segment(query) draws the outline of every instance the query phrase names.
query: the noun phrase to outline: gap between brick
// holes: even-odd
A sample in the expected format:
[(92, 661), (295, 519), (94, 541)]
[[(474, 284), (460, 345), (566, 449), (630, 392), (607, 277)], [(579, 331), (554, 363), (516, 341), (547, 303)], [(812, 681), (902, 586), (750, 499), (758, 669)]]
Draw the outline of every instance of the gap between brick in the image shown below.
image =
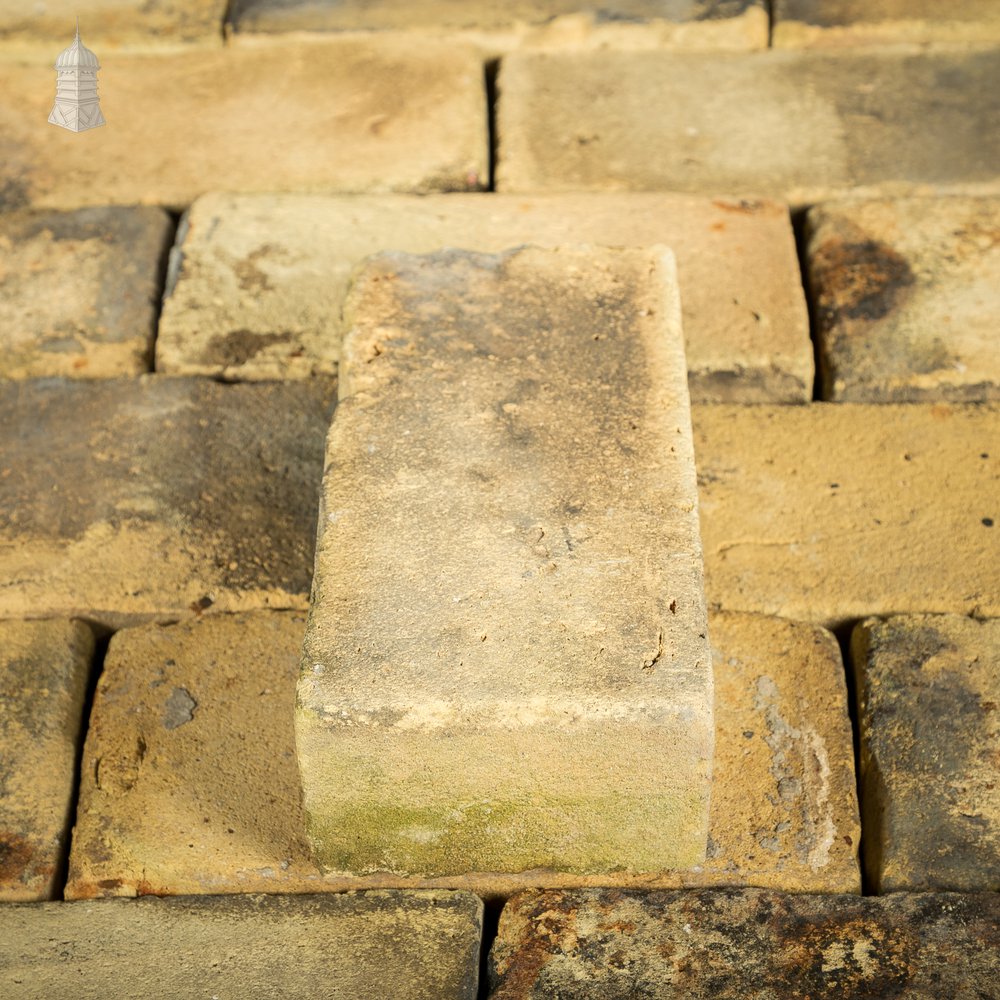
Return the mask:
[(498, 96), (497, 81), (501, 60), (498, 58), (485, 61), (484, 66), (485, 98), (487, 103), (487, 123), (489, 154), (487, 191), (492, 192), (496, 191), (495, 182), (495, 176), (497, 161), (498, 140), (497, 125), (497, 106)]
[(88, 732), (98, 682), (103, 670), (106, 655), (113, 632), (92, 622), (86, 622), (95, 634), (95, 647), (89, 670), (81, 714), (81, 721), (74, 762), (73, 783), (65, 837), (54, 882), (56, 889), (55, 898), (64, 900), (69, 870), (69, 861), (74, 831), (77, 820), (84, 748)]
[(805, 230), (807, 213), (814, 206), (806, 206), (790, 212), (799, 269), (799, 277), (808, 311), (809, 334), (812, 345), (814, 361), (814, 380), (811, 397), (812, 402), (823, 401), (823, 383), (822, 360), (819, 342), (816, 309), (810, 290), (808, 278), (808, 261)]

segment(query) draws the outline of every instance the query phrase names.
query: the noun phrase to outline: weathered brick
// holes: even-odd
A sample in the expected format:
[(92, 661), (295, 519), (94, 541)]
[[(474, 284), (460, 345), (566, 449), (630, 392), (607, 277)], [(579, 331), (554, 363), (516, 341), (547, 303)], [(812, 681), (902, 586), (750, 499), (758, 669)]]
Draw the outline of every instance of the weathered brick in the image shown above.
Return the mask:
[(162, 273), (174, 227), (168, 214), (153, 207), (100, 207), (69, 212), (27, 211), (0, 215), (0, 270), (4, 293), (0, 301), (0, 379), (54, 376), (97, 378), (137, 374), (151, 369)]
[(1000, 155), (1000, 47), (973, 51), (916, 54), (903, 52), (850, 52), (836, 55), (775, 51), (749, 55), (603, 51), (576, 54), (514, 53), (503, 60), (499, 76), (497, 186), (503, 191), (657, 190), (778, 196), (801, 206), (851, 189), (892, 194), (930, 189), (997, 190)]
[(237, 48), (146, 54), (100, 54), (99, 94), (107, 127), (76, 135), (46, 124), (56, 87), (51, 60), (0, 62), (0, 162), (4, 163), (2, 204), (69, 208), (88, 205), (142, 203), (181, 209), (222, 179), (230, 191), (442, 191), (474, 189), (486, 184), (488, 151), (485, 90), (481, 60), (472, 49), (429, 40), (416, 51), (404, 38), (358, 39), (320, 37), (292, 41), (263, 39)]
[(1000, 308), (1000, 198), (954, 198), (842, 201), (813, 208), (808, 215), (808, 274), (817, 315), (819, 346), (825, 398), (866, 402), (1000, 399), (1000, 355), (996, 342), (996, 316)]
[(823, 997), (865, 998), (905, 997), (909, 1000), (934, 1000), (946, 996), (961, 1000), (994, 1000), (997, 995), (997, 955), (1000, 951), (1000, 896), (993, 894), (904, 894), (881, 897), (782, 895), (769, 890), (748, 890), (646, 893), (606, 890), (527, 892), (509, 902), (501, 917), (499, 935), (491, 951), (492, 1000), (523, 1000), (556, 997), (583, 1000), (633, 1000), (637, 997), (693, 1000), (780, 997), (796, 1000)]
[(612, 246), (669, 245), (677, 256), (691, 395), (695, 400), (717, 402), (804, 402), (811, 398), (814, 374), (813, 348), (788, 210), (780, 204), (645, 193), (527, 197), (495, 195), (344, 197), (219, 194), (200, 197), (184, 220), (157, 340), (157, 368), (168, 372), (222, 376), (228, 379), (295, 378), (336, 370), (342, 339), (341, 311), (351, 271), (363, 257), (384, 249), (425, 253), (449, 246), (492, 252), (527, 243), (549, 246), (575, 241)]
[(388, 0), (234, 0), (229, 18), (237, 32), (331, 31), (344, 32), (405, 31), (418, 43), (427, 37), (452, 37), (475, 44), (492, 56), (521, 46), (552, 48), (588, 48), (597, 46), (652, 47), (699, 49), (762, 49), (768, 46), (768, 16), (764, 0), (733, 0), (722, 5), (708, 0), (673, 0), (668, 5), (650, 0), (625, 0), (605, 9), (586, 9), (573, 0), (550, 0), (542, 5), (521, 0), (499, 4), (485, 0), (437, 0), (433, 3), (404, 3)]
[[(167, 627), (147, 626), (119, 631), (111, 642), (91, 713), (66, 895), (69, 899), (118, 895), (336, 891), (351, 883), (319, 872), (307, 846), (291, 719), (305, 617), (295, 612), (260, 612), (237, 615), (213, 615)], [(839, 651), (832, 637), (816, 627), (755, 616), (721, 613), (708, 622), (715, 666), (715, 754), (707, 862), (691, 869), (662, 872), (653, 882), (656, 886), (750, 884), (794, 891), (858, 892), (861, 878), (856, 858), (859, 835), (852, 744)], [(615, 884), (616, 874), (602, 878), (531, 873), (408, 881), (414, 886), (453, 885), (496, 898), (533, 885)]]
[(170, 626), (149, 625), (118, 631), (111, 640), (95, 696), (85, 745), (66, 896), (73, 899), (118, 895), (315, 891), (321, 887), (306, 839), (294, 745), (293, 719), (296, 681), (305, 623), (305, 613), (260, 611), (245, 614), (208, 616)]
[(707, 641), (693, 460), (676, 280), (670, 251), (524, 248), (495, 256), (447, 250), (424, 257), (379, 254), (357, 278), (347, 310), (353, 326), (345, 342), (338, 411), (328, 441), (313, 593), (303, 653), (296, 730), (308, 822), (318, 861), (328, 871), (349, 875), (441, 876), (548, 869), (580, 874), (657, 872), (704, 859), (713, 732), (710, 649)]
[(709, 634), (713, 645), (716, 729), (708, 855), (703, 868), (677, 874), (677, 886), (749, 885), (801, 892), (861, 892), (858, 858), (860, 834), (851, 731), (843, 666), (837, 641), (828, 631), (812, 626), (763, 616), (723, 613), (710, 615)]
[(708, 599), (710, 607), (764, 613), (834, 625), (872, 615), (902, 612), (951, 612), (1000, 617), (1000, 540), (998, 506), (1000, 407), (991, 404), (918, 406), (904, 405), (816, 404), (805, 407), (695, 407), (693, 415)]
[(89, 382), (52, 380), (0, 383), (0, 579), (0, 618), (59, 616), (84, 618), (116, 627), (130, 622), (183, 618), (207, 609), (236, 610), (259, 607), (305, 607), (310, 580), (317, 490), (322, 468), (322, 442), (333, 406), (334, 382), (324, 379), (292, 384), (226, 386), (204, 380), (145, 377)]
[(774, 0), (773, 44), (778, 47), (849, 46), (872, 44), (917, 43), (922, 44), (968, 42), (979, 44), (1000, 41), (1000, 9), (994, 0), (963, 0), (959, 3), (942, 4), (937, 0), (867, 0), (863, 4), (852, 0)]
[(170, 1000), (180, 997), (379, 997), (413, 1000), (475, 1000), (483, 906), (468, 893), (375, 891), (367, 893), (304, 897), (244, 896), (50, 903), (0, 908), (0, 993), (11, 1000), (73, 996), (86, 1000), (128, 996)]
[(143, 48), (198, 44), (205, 46), (222, 46), (223, 22), (227, 5), (226, 0), (85, 0), (47, 0), (43, 3), (26, 3), (21, 0), (0, 0), (0, 44), (8, 51), (46, 47), (54, 61), (62, 46), (70, 44), (73, 38), (75, 17), (80, 17), (81, 33), (86, 46)]
[(943, 889), (967, 891), (1000, 890), (1000, 793), (997, 782), (1000, 754), (1000, 622), (953, 616), (923, 615), (868, 620), (855, 628), (852, 644), (859, 702), (860, 754), (865, 824), (865, 859), (868, 875), (878, 891)]
[(74, 791), (77, 745), (95, 636), (84, 623), (65, 621), (39, 621), (31, 622), (0, 622), (0, 902), (50, 899), (62, 889), (57, 880), (64, 861)]

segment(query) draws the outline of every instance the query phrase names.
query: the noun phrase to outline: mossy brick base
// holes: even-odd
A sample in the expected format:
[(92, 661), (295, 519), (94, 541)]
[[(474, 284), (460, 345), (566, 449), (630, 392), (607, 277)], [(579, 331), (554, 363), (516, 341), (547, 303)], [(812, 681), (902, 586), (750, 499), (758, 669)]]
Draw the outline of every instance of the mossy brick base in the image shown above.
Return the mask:
[(888, 194), (935, 189), (997, 192), (1000, 131), (995, 127), (1000, 109), (1000, 47), (954, 52), (847, 52), (834, 55), (773, 50), (754, 54), (697, 54), (656, 52), (514, 53), (503, 61), (499, 75), (497, 188), (502, 191), (663, 190), (779, 197), (801, 206), (857, 189)]
[(95, 637), (84, 623), (54, 620), (21, 622), (0, 621), (0, 902), (52, 899), (61, 890), (60, 879), (65, 862), (76, 775), (77, 742), (83, 723), (85, 696)]
[[(301, 612), (258, 612), (204, 616), (170, 626), (147, 625), (118, 631), (109, 645), (89, 722), (66, 894), (71, 899), (121, 895), (339, 891), (358, 881), (321, 873), (310, 856), (292, 731), (295, 688), (306, 617)], [(708, 857), (704, 863), (646, 878), (643, 884), (659, 887), (750, 884), (792, 891), (859, 892), (858, 813), (843, 668), (835, 638), (818, 627), (760, 616), (720, 613), (709, 618), (715, 674), (715, 752)], [(482, 874), (442, 880), (494, 899), (528, 887), (617, 884), (623, 875), (582, 876), (539, 872)], [(366, 879), (364, 885), (421, 888), (439, 887), (434, 879), (381, 878)]]
[(877, 897), (790, 895), (747, 889), (727, 891), (666, 892), (586, 891), (526, 892), (511, 900), (501, 915), (499, 934), (491, 951), (491, 1000), (545, 1000), (556, 997), (578, 1000), (635, 1000), (639, 996), (665, 1000), (764, 1000), (768, 998), (906, 998), (910, 1000), (994, 1000), (997, 996), (997, 956), (1000, 952), (1000, 894), (905, 894)]
[(0, 270), (4, 291), (0, 303), (0, 379), (13, 379), (50, 376), (93, 378), (134, 375), (151, 370), (163, 273), (174, 226), (168, 214), (154, 207), (99, 207), (67, 212), (29, 210), (0, 215)]
[(49, 1000), (66, 997), (94, 1000), (116, 997), (142, 997), (151, 1000), (175, 1000), (180, 997), (275, 998), (379, 997), (388, 1000), (468, 1000), (476, 999), (483, 904), (467, 892), (377, 892), (320, 896), (236, 896), (56, 903), (0, 907), (0, 994), (7, 1000)]
[(146, 377), (89, 382), (48, 379), (0, 385), (0, 618), (76, 616), (114, 627), (150, 619), (173, 620), (208, 611), (266, 607), (305, 607), (310, 583), (317, 489), (321, 476), (323, 439), (334, 404), (335, 382), (326, 378), (298, 384), (222, 385), (205, 380)]
[(799, 407), (696, 406), (692, 412), (698, 468), (707, 593), (711, 607), (778, 615), (836, 626), (874, 614), (939, 611), (1000, 617), (1000, 466), (1000, 408), (996, 405), (871, 405), (830, 403)]
[(807, 272), (815, 308), (824, 398), (860, 402), (982, 401), (1000, 399), (1000, 355), (996, 341), (996, 316), (1000, 308), (1000, 198), (843, 199), (810, 210), (807, 223)]
[(386, 249), (422, 253), (452, 246), (490, 252), (524, 244), (548, 246), (577, 242), (614, 246), (670, 245), (677, 258), (690, 391), (694, 402), (807, 402), (811, 397), (814, 374), (813, 347), (788, 207), (772, 202), (643, 193), (537, 196), (472, 195), (376, 196), (234, 195), (214, 192), (197, 200), (181, 224), (157, 339), (156, 370), (239, 379), (297, 378), (336, 370), (343, 334), (341, 314), (351, 271), (366, 255)]
[(674, 266), (668, 251), (527, 248), (496, 255), (449, 251), (423, 256), (380, 254), (358, 273), (347, 309), (351, 323), (342, 364), (340, 401), (328, 442), (315, 576), (300, 677), (297, 743), (310, 831), (321, 866), (342, 874), (440, 876), (547, 869), (575, 874), (655, 872), (696, 863), (705, 856), (713, 728), (710, 648), (707, 641), (688, 400)]
[(866, 870), (874, 888), (883, 892), (906, 890), (1000, 891), (1000, 636), (1000, 620), (980, 620), (950, 615), (919, 615), (867, 620), (855, 628), (852, 643), (859, 706), (860, 762), (864, 811)]

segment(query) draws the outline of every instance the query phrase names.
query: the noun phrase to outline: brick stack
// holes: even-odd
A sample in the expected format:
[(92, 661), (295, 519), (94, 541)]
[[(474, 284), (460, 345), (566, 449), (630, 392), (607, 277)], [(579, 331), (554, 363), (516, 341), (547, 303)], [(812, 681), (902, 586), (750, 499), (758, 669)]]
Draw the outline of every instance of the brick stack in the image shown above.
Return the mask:
[[(1000, 15), (990, 0), (959, 5), (752, 0), (608, 6), (271, 0), (0, 4), (0, 434), (0, 996), (244, 995), (500, 998), (783, 995), (1000, 997), (1000, 715), (1000, 358), (995, 331), (1000, 276)], [(77, 16), (99, 63), (104, 128), (76, 134), (47, 125), (59, 55)]]

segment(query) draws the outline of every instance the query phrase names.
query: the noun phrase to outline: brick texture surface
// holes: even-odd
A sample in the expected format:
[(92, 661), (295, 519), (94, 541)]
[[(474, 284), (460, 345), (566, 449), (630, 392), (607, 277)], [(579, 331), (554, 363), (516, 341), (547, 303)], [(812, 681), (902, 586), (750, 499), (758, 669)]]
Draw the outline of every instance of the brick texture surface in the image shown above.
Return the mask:
[(951, 197), (942, 199), (846, 200), (812, 208), (808, 217), (807, 272), (816, 309), (824, 398), (862, 402), (1000, 399), (1000, 353), (997, 349), (995, 317), (1000, 309), (1000, 199)]
[(174, 260), (157, 343), (157, 369), (165, 372), (215, 375), (235, 379), (293, 378), (335, 370), (343, 334), (341, 313), (351, 271), (368, 254), (387, 249), (421, 253), (451, 246), (493, 252), (526, 243), (549, 246), (573, 241), (615, 246), (669, 245), (677, 256), (691, 393), (694, 400), (717, 402), (805, 402), (811, 397), (814, 369), (806, 309), (788, 212), (780, 203), (643, 194), (529, 197), (458, 195), (415, 197), (331, 197), (210, 194), (196, 201), (181, 229), (183, 237)]
[[(169, 627), (147, 626), (124, 630), (113, 638), (95, 698), (81, 772), (81, 788), (66, 895), (73, 899), (120, 895), (336, 891), (351, 883), (319, 872), (308, 851), (291, 719), (305, 620), (301, 613), (260, 611), (239, 615), (211, 615)], [(716, 747), (707, 861), (690, 869), (663, 872), (652, 884), (660, 886), (754, 885), (809, 892), (859, 892), (858, 813), (842, 664), (833, 637), (816, 627), (755, 616), (721, 613), (708, 622), (715, 667)], [(571, 878), (555, 872), (410, 881), (417, 886), (459, 885), (496, 898), (532, 885), (613, 884), (615, 878)]]
[(235, 0), (230, 9), (230, 21), (236, 32), (335, 31), (339, 32), (404, 31), (411, 37), (456, 37), (476, 44), (489, 54), (498, 54), (521, 46), (576, 49), (610, 45), (631, 48), (658, 47), (689, 49), (764, 49), (768, 42), (768, 17), (764, 0), (735, 0), (722, 4), (706, 0), (670, 0), (666, 3), (647, 0), (626, 0), (607, 8), (589, 8), (571, 0), (550, 0), (541, 4), (521, 0), (499, 4), (485, 0), (437, 0), (416, 4), (398, 0)]
[(174, 52), (160, 55), (119, 54), (105, 56), (97, 81), (106, 127), (76, 135), (45, 124), (56, 91), (52, 61), (0, 61), (0, 91), (9, 97), (0, 107), (0, 162), (4, 162), (3, 204), (66, 208), (105, 204), (154, 203), (181, 210), (220, 179), (232, 191), (426, 191), (474, 190), (486, 184), (488, 144), (482, 63), (471, 49), (430, 41), (416, 52), (404, 39), (357, 40), (321, 38), (288, 44), (259, 43), (249, 47)]
[(116, 900), (0, 908), (0, 993), (11, 1000), (73, 996), (88, 1000), (125, 996), (167, 1000), (185, 996), (266, 998), (379, 997), (394, 1000), (475, 1000), (477, 988), (482, 906), (475, 897), (465, 893), (387, 892), (316, 897), (241, 896), (224, 898)]
[(622, 872), (623, 878), (704, 859), (713, 732), (710, 653), (706, 631), (690, 422), (675, 272), (669, 251), (528, 248), (503, 254), (379, 255), (353, 286), (337, 416), (328, 441), (312, 606), (304, 646), (296, 730), (308, 822), (318, 859), (325, 869), (347, 875), (448, 876), (545, 868), (583, 875)]
[(98, 378), (138, 374), (151, 370), (163, 270), (174, 227), (167, 213), (151, 207), (101, 207), (68, 212), (22, 211), (0, 217), (0, 270), (4, 291), (0, 303), (0, 379), (14, 379), (47, 376)]
[(238, 610), (257, 607), (305, 607), (310, 582), (317, 490), (322, 468), (322, 444), (334, 403), (334, 383), (323, 379), (300, 385), (223, 386), (209, 381), (147, 377), (86, 383), (48, 380), (0, 384), (0, 579), (0, 617), (79, 616), (111, 626), (151, 619), (172, 620), (208, 610)]
[(774, 997), (885, 997), (893, 995), (922, 1000), (948, 996), (968, 1000), (997, 997), (996, 957), (1000, 944), (1000, 895), (902, 894), (879, 898), (791, 895), (755, 890), (692, 893), (593, 891), (526, 893), (513, 899), (502, 914), (499, 935), (491, 951), (494, 988), (492, 1000), (533, 1000), (557, 996), (583, 1000), (629, 1000), (642, 995), (670, 1000), (729, 1000)]
[(991, 0), (964, 0), (960, 3), (944, 4), (931, 0), (870, 0), (862, 4), (854, 0), (774, 0), (773, 45), (780, 47), (843, 47), (865, 44), (882, 46), (904, 43), (935, 44), (1000, 42), (1000, 8)]
[(30, 622), (0, 622), (0, 902), (45, 900), (61, 892), (61, 870), (65, 862), (76, 775), (76, 742), (83, 721), (84, 701), (95, 637), (85, 624), (67, 621), (38, 621)]
[(979, 621), (966, 617), (925, 615), (867, 620), (855, 629), (852, 644), (859, 702), (860, 756), (865, 815), (866, 868), (873, 885), (881, 892), (936, 889), (1000, 891), (1000, 793), (997, 776), (1000, 747), (1000, 620)]
[(1000, 535), (997, 528), (999, 410), (993, 405), (882, 406), (818, 404), (807, 407), (695, 407), (693, 413), (709, 606), (771, 614), (834, 625), (869, 615), (899, 612), (951, 612), (1000, 616)]
[(579, 190), (667, 190), (776, 196), (800, 205), (857, 188), (896, 192), (930, 188), (996, 187), (996, 164), (1000, 156), (1000, 90), (994, 85), (1000, 70), (1000, 48), (966, 52), (815, 55), (775, 51), (753, 55), (599, 52), (575, 55), (514, 53), (503, 61), (499, 77), (497, 182), (500, 190), (529, 192)]

